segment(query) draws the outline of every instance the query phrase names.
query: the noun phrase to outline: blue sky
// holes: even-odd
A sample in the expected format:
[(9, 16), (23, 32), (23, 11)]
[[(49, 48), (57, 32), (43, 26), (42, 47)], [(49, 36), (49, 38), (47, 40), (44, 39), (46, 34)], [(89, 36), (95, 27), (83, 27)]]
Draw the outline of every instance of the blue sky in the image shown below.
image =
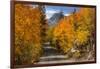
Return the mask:
[(71, 14), (74, 10), (75, 9), (79, 10), (78, 9), (77, 7), (73, 7), (61, 6), (50, 6), (46, 5), (45, 7), (46, 11), (46, 18), (48, 19), (55, 13), (62, 11), (65, 16), (67, 16)]

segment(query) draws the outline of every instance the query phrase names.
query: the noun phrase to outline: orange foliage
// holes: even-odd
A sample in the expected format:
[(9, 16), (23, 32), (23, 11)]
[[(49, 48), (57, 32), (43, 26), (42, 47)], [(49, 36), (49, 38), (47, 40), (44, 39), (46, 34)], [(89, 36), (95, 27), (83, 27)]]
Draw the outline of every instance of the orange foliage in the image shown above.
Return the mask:
[(15, 60), (16, 64), (26, 64), (24, 63), (30, 64), (36, 62), (34, 61), (38, 61), (37, 60), (41, 54), (42, 50), (41, 47), (42, 49), (41, 44), (41, 28), (42, 24), (41, 20), (43, 20), (42, 14), (43, 16), (44, 12), (43, 14), (42, 11), (39, 6), (37, 7), (35, 7), (33, 8), (27, 5), (20, 4), (16, 4), (15, 7), (15, 58), (16, 56)]
[(76, 12), (68, 16), (63, 16), (65, 17), (61, 19), (57, 24), (54, 29), (53, 34), (53, 39), (56, 43), (56, 39), (57, 40), (60, 42), (58, 43), (60, 47), (62, 50), (62, 51), (67, 52), (72, 48), (74, 47), (72, 46), (78, 45), (80, 46), (86, 43), (87, 43), (87, 42), (89, 38), (89, 35), (90, 37), (93, 30), (95, 25), (94, 26), (95, 22), (94, 22), (95, 20), (94, 19), (95, 9), (91, 8), (93, 9), (89, 8), (80, 8), (79, 11)]
[[(57, 40), (59, 40), (59, 43), (62, 50), (64, 50), (64, 52), (68, 52), (66, 51), (70, 50), (71, 46), (72, 48), (72, 44), (74, 37), (74, 33), (73, 26), (71, 24), (71, 19), (68, 17), (64, 17), (64, 18), (60, 20), (58, 24), (55, 28), (53, 34), (54, 34), (54, 38), (55, 42)], [(63, 47), (65, 48), (62, 48)]]

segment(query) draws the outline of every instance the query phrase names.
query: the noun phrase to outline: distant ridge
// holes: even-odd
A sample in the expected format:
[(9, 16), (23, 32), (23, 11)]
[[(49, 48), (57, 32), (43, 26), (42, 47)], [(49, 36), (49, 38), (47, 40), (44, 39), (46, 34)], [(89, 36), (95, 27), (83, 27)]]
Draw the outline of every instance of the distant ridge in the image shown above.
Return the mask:
[(59, 13), (54, 13), (50, 19), (48, 19), (49, 26), (52, 26), (56, 25), (56, 24), (60, 19), (64, 17), (63, 12), (57, 12)]

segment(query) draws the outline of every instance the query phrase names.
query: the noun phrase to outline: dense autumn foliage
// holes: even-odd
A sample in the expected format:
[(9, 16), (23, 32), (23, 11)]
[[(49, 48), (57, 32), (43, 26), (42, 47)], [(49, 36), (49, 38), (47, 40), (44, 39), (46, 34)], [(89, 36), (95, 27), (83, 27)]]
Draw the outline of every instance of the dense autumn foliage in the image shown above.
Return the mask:
[(71, 55), (72, 56), (74, 55), (74, 57), (80, 57), (84, 51), (85, 54), (88, 50), (88, 53), (92, 47), (92, 51), (94, 47), (93, 46), (94, 41), (95, 37), (93, 33), (95, 33), (95, 9), (93, 8), (80, 8), (79, 11), (75, 12), (74, 12), (69, 16), (64, 16), (53, 29), (52, 32), (52, 41), (55, 46), (56, 47), (60, 50), (67, 54), (67, 56), (69, 52), (75, 52), (73, 53), (75, 54)]
[(42, 46), (41, 48), (42, 38), (42, 34), (44, 34), (40, 32), (43, 31), (42, 28), (44, 26), (41, 26), (45, 23), (44, 20), (45, 22), (45, 17), (44, 13), (42, 9), (42, 5), (41, 7), (39, 6), (37, 6), (33, 8), (31, 6), (20, 4), (16, 4), (15, 7), (15, 63), (18, 64), (31, 64), (38, 60), (42, 52)]
[[(88, 38), (88, 37), (92, 36), (92, 33), (95, 32), (95, 17), (94, 19), (95, 13), (95, 9), (91, 8), (93, 9), (87, 8), (81, 8), (83, 9), (79, 9), (81, 10), (73, 16), (76, 16), (73, 18), (77, 19), (76, 22), (77, 27), (76, 32), (76, 36), (77, 34), (76, 39), (77, 37), (77, 42), (80, 44), (82, 44), (86, 42), (87, 42)], [(79, 16), (80, 16), (80, 17), (79, 18)]]
[(67, 17), (64, 17), (64, 18), (60, 20), (58, 25), (56, 25), (58, 26), (54, 28), (53, 35), (54, 36), (53, 40), (56, 44), (56, 42), (60, 45), (58, 45), (62, 51), (63, 50), (65, 52), (66, 52), (73, 46), (72, 43), (74, 38), (73, 33), (74, 35), (74, 31), (73, 27), (69, 21), (72, 19), (67, 19)]

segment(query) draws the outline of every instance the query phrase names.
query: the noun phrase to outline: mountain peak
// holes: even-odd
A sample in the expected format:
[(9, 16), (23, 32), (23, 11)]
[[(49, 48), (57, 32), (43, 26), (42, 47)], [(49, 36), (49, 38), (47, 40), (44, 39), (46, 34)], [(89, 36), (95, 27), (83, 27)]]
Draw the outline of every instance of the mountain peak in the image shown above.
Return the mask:
[(63, 19), (64, 14), (63, 16), (63, 12), (56, 12), (58, 13), (54, 13), (48, 21), (48, 22), (50, 26), (55, 25), (62, 17)]

